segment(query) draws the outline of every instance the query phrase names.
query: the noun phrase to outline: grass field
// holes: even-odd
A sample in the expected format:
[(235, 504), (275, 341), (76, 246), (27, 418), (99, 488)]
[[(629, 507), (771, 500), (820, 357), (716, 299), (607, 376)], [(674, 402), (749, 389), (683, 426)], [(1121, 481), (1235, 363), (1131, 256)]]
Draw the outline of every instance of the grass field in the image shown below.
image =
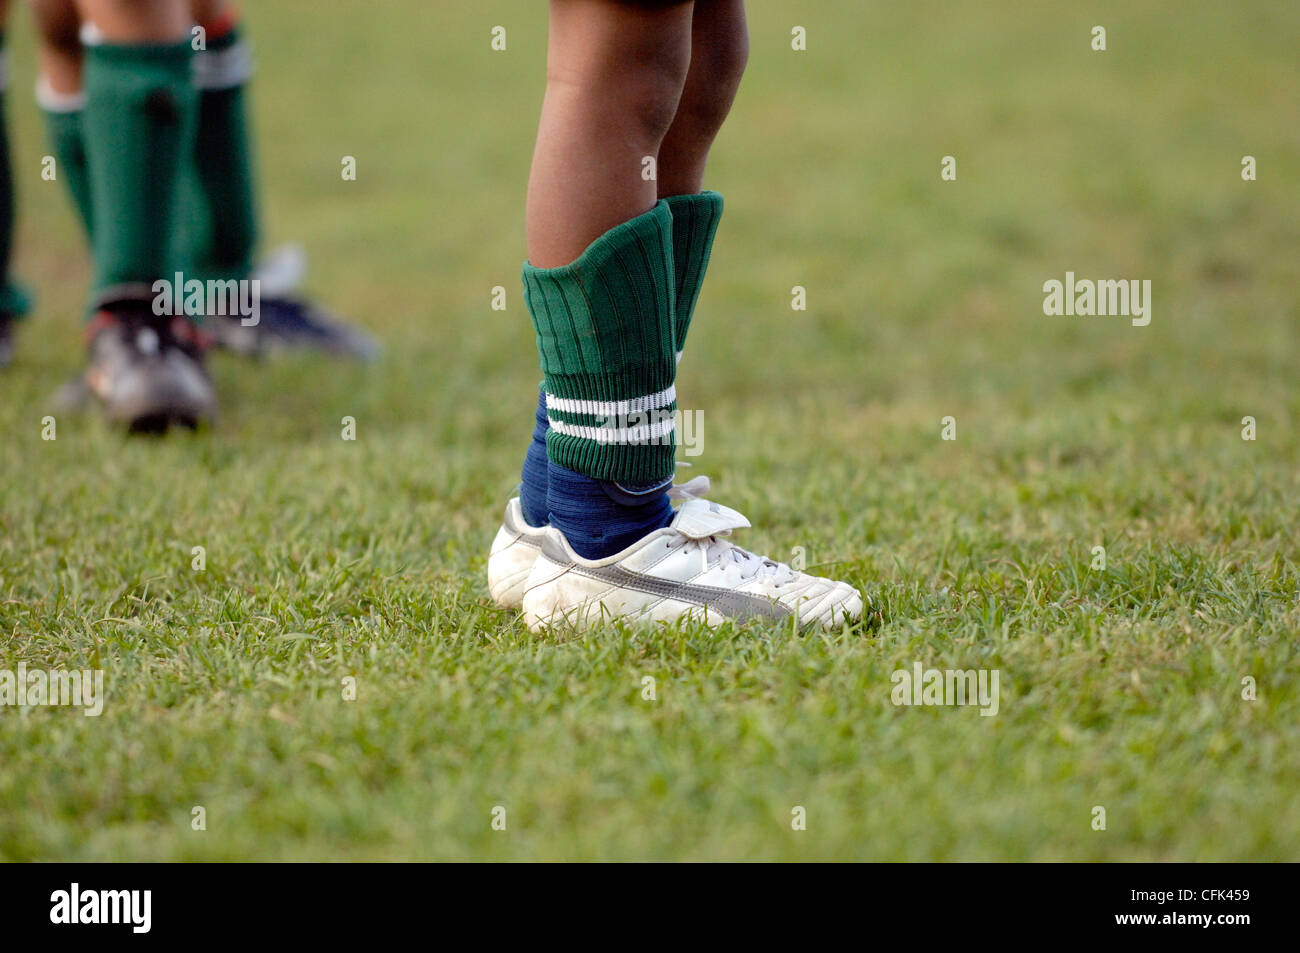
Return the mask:
[[(682, 407), (704, 411), (704, 453), (692, 462), (755, 526), (738, 541), (783, 559), (802, 546), (809, 564), (859, 584), (881, 607), (881, 626), (800, 638), (781, 628), (602, 630), (582, 639), (537, 638), (487, 599), (485, 553), (519, 470), (539, 374), (519, 287), (523, 190), (541, 92), (545, 4), (523, 0), (465, 3), (280, 1), (246, 5), (260, 66), (254, 93), (269, 241), (302, 240), (313, 256), (312, 291), (383, 338), (387, 357), (371, 368), (298, 357), (258, 365), (217, 358), (224, 416), (212, 432), (157, 441), (124, 439), (93, 417), (58, 416), (56, 441), (40, 439), (54, 390), (81, 362), (78, 317), (89, 269), (62, 185), (39, 179), (43, 139), (31, 96), (31, 18), (20, 9), (9, 27), (15, 81), (8, 97), (21, 206), (17, 270), (42, 296), (14, 366), (0, 378), (0, 667), (104, 668), (108, 699), (98, 719), (65, 708), (0, 709), (0, 859), (1300, 859), (1297, 504), (1300, 499), (1300, 76), (1294, 68), (1300, 9), (1272, 2), (1091, 4), (752, 2), (750, 73), (710, 169), (729, 206), (678, 384)], [(1044, 316), (1042, 283), (1065, 275), (1152, 280), (1152, 318)], [(891, 673), (914, 666), (999, 671), (1000, 711), (891, 705)], [(508, 52), (489, 50), (490, 28), (507, 26)], [(357, 156), (358, 181), (341, 181), (341, 156)], [(808, 28), (807, 52), (790, 50), (792, 25)], [(1093, 24), (1107, 27), (1108, 51), (1089, 49)], [(1257, 157), (1258, 181), (1241, 180), (1242, 155)], [(940, 181), (942, 156), (957, 158), (957, 181)], [(489, 309), (494, 285), (508, 288), (508, 310)], [(791, 311), (792, 286), (807, 288), (808, 311)], [(193, 546), (206, 548), (206, 572), (191, 570)], [(340, 439), (342, 417), (355, 417), (357, 440)], [(1242, 440), (1242, 417), (1256, 418), (1257, 440)]]

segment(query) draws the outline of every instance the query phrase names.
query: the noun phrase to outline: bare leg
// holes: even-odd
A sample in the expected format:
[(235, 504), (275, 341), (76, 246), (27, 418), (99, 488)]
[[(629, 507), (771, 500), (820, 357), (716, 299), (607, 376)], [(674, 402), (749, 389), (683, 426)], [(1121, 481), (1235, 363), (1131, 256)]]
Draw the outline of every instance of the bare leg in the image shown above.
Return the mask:
[(653, 208), (657, 197), (656, 182), (643, 176), (643, 159), (656, 156), (677, 111), (690, 60), (692, 2), (652, 5), (593, 0), (551, 0), (546, 91), (529, 183), (526, 216), (529, 261), (538, 268), (558, 267), (575, 260), (600, 234)]
[(82, 52), (79, 35), (81, 21), (74, 0), (30, 0), (38, 33), (38, 61), (40, 74), (49, 90), (61, 96), (71, 96), (80, 93), (82, 88)]
[(102, 33), (106, 42), (118, 44), (170, 43), (178, 41), (187, 35), (190, 25), (189, 4), (183, 0), (77, 0), (79, 9), (83, 17), (94, 24)]
[(200, 24), (216, 20), (226, 15), (232, 11), (232, 5), (226, 0), (191, 0), (190, 6), (193, 19)]
[(213, 30), (227, 30), (236, 24), (238, 11), (230, 0), (191, 0), (190, 7), (194, 22), (203, 27), (211, 36)]
[(744, 0), (696, 0), (694, 7), (690, 68), (677, 113), (660, 147), (658, 170), (658, 196), (664, 197), (697, 193), (702, 189), (708, 152), (733, 104), (748, 58), (749, 46)]

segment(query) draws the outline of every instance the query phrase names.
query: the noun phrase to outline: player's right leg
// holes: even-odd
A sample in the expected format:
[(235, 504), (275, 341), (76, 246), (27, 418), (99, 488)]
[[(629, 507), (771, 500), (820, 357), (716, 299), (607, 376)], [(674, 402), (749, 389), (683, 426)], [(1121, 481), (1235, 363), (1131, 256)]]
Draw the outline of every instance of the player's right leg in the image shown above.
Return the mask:
[(193, 166), (195, 179), (186, 230), (189, 265), (199, 280), (258, 280), (260, 292), (259, 323), (246, 326), (239, 315), (210, 315), (209, 328), (224, 347), (243, 353), (280, 349), (313, 349), (344, 357), (369, 361), (380, 350), (374, 339), (301, 294), (297, 286), (305, 269), (305, 254), (296, 247), (283, 249), (263, 262), (254, 262), (260, 225), (253, 144), (248, 117), (248, 86), (253, 73), (252, 51), (233, 3), (228, 0), (190, 0), (193, 19), (203, 31), (203, 49), (196, 51), (194, 76), (198, 92), (196, 148)]

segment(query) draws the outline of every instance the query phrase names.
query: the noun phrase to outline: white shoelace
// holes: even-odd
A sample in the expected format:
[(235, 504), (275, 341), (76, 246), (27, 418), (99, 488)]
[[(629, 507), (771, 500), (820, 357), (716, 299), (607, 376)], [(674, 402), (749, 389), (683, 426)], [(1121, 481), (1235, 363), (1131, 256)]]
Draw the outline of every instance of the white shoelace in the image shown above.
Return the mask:
[(693, 478), (685, 483), (672, 485), (667, 491), (669, 500), (687, 501), (704, 498), (710, 490), (710, 479), (706, 476), (702, 475)]
[(797, 574), (790, 566), (753, 553), (726, 540), (710, 537), (710, 546), (704, 547), (706, 566), (709, 551), (716, 545), (722, 547), (718, 555), (719, 566), (738, 565), (741, 578), (748, 580), (756, 577), (769, 578), (775, 585), (781, 585), (794, 580)]

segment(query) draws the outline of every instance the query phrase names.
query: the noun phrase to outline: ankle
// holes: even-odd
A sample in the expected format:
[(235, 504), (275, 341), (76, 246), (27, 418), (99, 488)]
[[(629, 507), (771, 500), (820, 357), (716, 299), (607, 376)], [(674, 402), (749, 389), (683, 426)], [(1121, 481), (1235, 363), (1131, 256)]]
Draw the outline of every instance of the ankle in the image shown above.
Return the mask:
[(667, 497), (671, 479), (644, 486), (628, 486), (592, 478), (551, 463), (548, 472), (548, 507), (550, 523), (562, 533), (577, 554), (588, 559), (599, 559), (618, 553), (650, 533), (671, 523), (674, 513)]

